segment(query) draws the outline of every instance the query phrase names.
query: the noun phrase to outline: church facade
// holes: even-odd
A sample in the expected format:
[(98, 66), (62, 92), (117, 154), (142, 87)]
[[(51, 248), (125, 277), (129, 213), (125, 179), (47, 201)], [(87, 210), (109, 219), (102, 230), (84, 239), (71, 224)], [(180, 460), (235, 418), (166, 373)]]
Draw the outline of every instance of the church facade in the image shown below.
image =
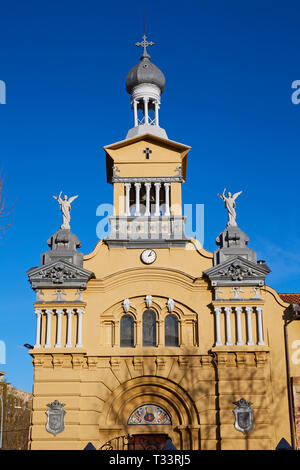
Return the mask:
[(34, 306), (37, 321), (35, 346), (30, 351), (34, 368), (33, 409), (29, 449), (83, 449), (90, 442), (98, 449), (162, 449), (170, 439), (177, 450), (219, 450), (274, 449), (282, 438), (297, 448), (297, 386), (300, 375), (297, 344), (300, 339), (297, 304), (267, 285), (266, 278), (270, 270), (249, 246), (249, 238), (237, 224), (235, 208), (239, 194), (221, 194), (229, 217), (227, 225), (217, 238), (215, 253), (207, 252), (196, 239), (187, 237), (184, 230), (185, 220), (182, 211), (181, 189), (186, 180), (187, 157), (191, 147), (169, 139), (164, 129), (159, 124), (159, 106), (165, 83), (164, 75), (151, 61), (147, 48), (150, 44), (143, 36), (141, 61), (127, 74), (126, 87), (131, 97), (134, 122), (125, 139), (105, 147), (108, 183), (113, 185), (114, 213), (110, 220), (111, 234), (99, 242), (92, 253), (84, 255), (79, 251), (80, 241), (70, 228), (70, 209), (73, 199), (57, 197), (63, 216), (62, 227), (48, 240), (49, 250), (42, 254), (40, 266), (28, 270), (29, 281), (37, 296)]

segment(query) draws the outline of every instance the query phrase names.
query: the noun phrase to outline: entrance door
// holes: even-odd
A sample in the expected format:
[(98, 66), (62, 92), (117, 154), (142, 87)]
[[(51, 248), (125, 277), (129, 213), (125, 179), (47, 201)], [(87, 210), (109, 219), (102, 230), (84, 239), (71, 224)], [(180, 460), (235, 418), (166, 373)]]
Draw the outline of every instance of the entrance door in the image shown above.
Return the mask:
[(166, 443), (168, 436), (165, 434), (141, 434), (139, 435), (135, 435), (130, 437), (129, 444), (129, 450), (162, 450)]

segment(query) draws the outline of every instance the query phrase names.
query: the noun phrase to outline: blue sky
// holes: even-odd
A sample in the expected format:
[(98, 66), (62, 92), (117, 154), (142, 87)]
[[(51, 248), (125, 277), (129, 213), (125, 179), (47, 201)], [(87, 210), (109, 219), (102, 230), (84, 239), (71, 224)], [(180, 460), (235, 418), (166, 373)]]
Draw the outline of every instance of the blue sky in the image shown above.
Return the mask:
[[(139, 60), (140, 52), (134, 44), (141, 39), (143, 32), (143, 2), (65, 1), (12, 1), (1, 4), (0, 19), (0, 80), (6, 81), (7, 103), (0, 106), (0, 168), (4, 176), (8, 204), (14, 204), (12, 225), (0, 242), (1, 295), (0, 338), (7, 346), (6, 364), (0, 366), (15, 387), (32, 391), (33, 371), (30, 357), (22, 344), (35, 342), (34, 296), (27, 279), (26, 270), (39, 264), (40, 254), (47, 250), (47, 240), (59, 227), (62, 218), (52, 195), (62, 190), (69, 195), (80, 194), (72, 208), (72, 230), (82, 241), (82, 252), (89, 253), (96, 245), (97, 205), (112, 202), (112, 187), (106, 183), (105, 162), (103, 146), (123, 139), (132, 124), (132, 113), (125, 87), (126, 74)], [(300, 3), (295, 1), (220, 1), (152, 1), (145, 5), (148, 38), (156, 43), (150, 52), (153, 61), (166, 75), (166, 88), (162, 98), (160, 122), (171, 139), (191, 146), (186, 183), (183, 189), (183, 203), (205, 204), (204, 247), (212, 252), (215, 248), (215, 238), (225, 227), (227, 219), (223, 202), (216, 196), (225, 187), (232, 192), (243, 190), (237, 209), (239, 226), (250, 236), (249, 246), (257, 251), (258, 257), (266, 260), (272, 270), (267, 283), (280, 292), (300, 292), (299, 169), (300, 106), (292, 103), (292, 82), (300, 78)]]

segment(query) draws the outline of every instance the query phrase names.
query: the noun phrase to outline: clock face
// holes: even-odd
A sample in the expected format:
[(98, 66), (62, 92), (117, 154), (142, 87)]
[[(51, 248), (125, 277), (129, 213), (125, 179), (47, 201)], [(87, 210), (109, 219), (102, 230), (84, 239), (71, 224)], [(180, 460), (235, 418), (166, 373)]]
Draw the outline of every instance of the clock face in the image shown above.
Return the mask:
[(141, 255), (141, 259), (145, 264), (149, 264), (153, 263), (156, 259), (157, 256), (155, 251), (150, 249), (147, 249), (143, 251)]

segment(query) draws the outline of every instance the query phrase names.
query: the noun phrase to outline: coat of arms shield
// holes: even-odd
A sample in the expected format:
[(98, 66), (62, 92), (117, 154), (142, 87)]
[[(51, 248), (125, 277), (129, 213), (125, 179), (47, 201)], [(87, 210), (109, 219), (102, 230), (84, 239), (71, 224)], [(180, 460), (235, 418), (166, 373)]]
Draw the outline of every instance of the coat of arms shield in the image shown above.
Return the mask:
[(233, 412), (235, 416), (235, 428), (245, 434), (248, 432), (253, 429), (254, 425), (253, 418), (253, 409), (250, 408), (252, 404), (251, 402), (247, 402), (244, 398), (242, 398), (238, 401), (232, 403), (236, 405), (237, 405)]
[(46, 430), (50, 433), (54, 434), (55, 435), (63, 431), (65, 427), (64, 422), (64, 417), (66, 413), (66, 411), (62, 407), (66, 405), (62, 403), (61, 403), (57, 400), (56, 400), (51, 403), (46, 405), (50, 408), (50, 409), (46, 411), (48, 418), (46, 425)]

